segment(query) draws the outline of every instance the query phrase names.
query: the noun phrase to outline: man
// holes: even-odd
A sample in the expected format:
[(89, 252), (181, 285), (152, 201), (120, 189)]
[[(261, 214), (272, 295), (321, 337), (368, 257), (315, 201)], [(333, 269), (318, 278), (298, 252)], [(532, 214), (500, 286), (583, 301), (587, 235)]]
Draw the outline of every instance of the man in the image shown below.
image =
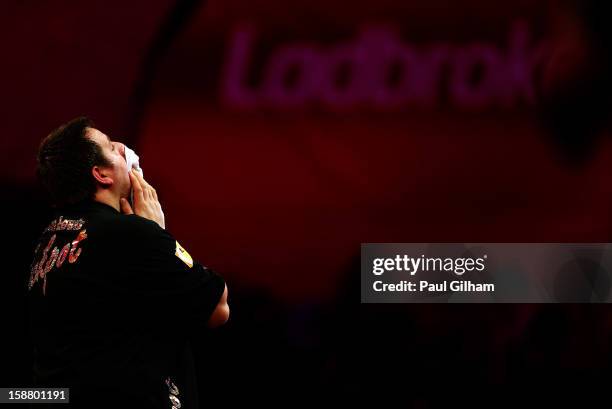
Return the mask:
[[(155, 190), (138, 172), (127, 168), (125, 145), (113, 141), (86, 118), (77, 118), (58, 128), (42, 141), (38, 154), (38, 177), (56, 210), (55, 218), (44, 231), (34, 255), (29, 279), (32, 335), (35, 348), (35, 379), (39, 387), (70, 387), (70, 402), (83, 407), (111, 407), (162, 408), (193, 407), (195, 400), (185, 395), (185, 389), (194, 386), (193, 369), (188, 361), (190, 336), (203, 328), (220, 326), (228, 320), (227, 288), (223, 279), (212, 271), (194, 261), (189, 254), (165, 229), (164, 215)], [(133, 204), (128, 202), (133, 189)]]

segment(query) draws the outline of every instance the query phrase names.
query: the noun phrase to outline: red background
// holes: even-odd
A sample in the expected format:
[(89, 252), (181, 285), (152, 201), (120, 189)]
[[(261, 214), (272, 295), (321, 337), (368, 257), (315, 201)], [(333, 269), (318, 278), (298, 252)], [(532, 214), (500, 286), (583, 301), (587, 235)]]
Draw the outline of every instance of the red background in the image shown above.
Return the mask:
[[(265, 294), (270, 309), (250, 317), (249, 330), (263, 322), (281, 322), (292, 347), (277, 359), (305, 352), (323, 358), (302, 374), (316, 373), (320, 383), (326, 383), (343, 360), (338, 343), (347, 336), (342, 326), (330, 331), (326, 320), (312, 327), (306, 317), (339, 316), (349, 312), (340, 305), (359, 303), (352, 286), (358, 275), (356, 264), (361, 242), (608, 242), (610, 230), (612, 148), (606, 139), (582, 167), (568, 166), (541, 120), (537, 105), (521, 103), (509, 108), (490, 106), (472, 112), (442, 101), (432, 107), (406, 107), (388, 111), (359, 106), (337, 112), (320, 105), (243, 109), (223, 103), (221, 85), (228, 43), (236, 23), (251, 22), (260, 32), (253, 68), (255, 77), (277, 46), (307, 41), (327, 50), (354, 38), (361, 24), (383, 23), (397, 27), (403, 42), (422, 46), (443, 43), (455, 48), (482, 41), (503, 49), (514, 20), (527, 21), (534, 41), (546, 42), (553, 51), (536, 82), (538, 86), (558, 82), (583, 63), (585, 47), (574, 17), (563, 13), (556, 2), (533, 1), (491, 2), (478, 0), (393, 2), (303, 1), (284, 3), (276, 1), (211, 1), (207, 2), (127, 1), (6, 2), (2, 6), (0, 32), (5, 57), (1, 72), (5, 116), (0, 123), (1, 180), (11, 207), (32, 212), (18, 218), (34, 232), (45, 211), (43, 205), (25, 206), (25, 201), (38, 200), (34, 177), (36, 147), (50, 130), (81, 113), (92, 117), (102, 131), (136, 149), (147, 179), (158, 189), (169, 229), (195, 258), (221, 272), (235, 289), (237, 308), (251, 305), (245, 294)], [(495, 358), (476, 366), (503, 379), (512, 353), (503, 340), (515, 334), (525, 362), (539, 355), (546, 366), (570, 348), (575, 362), (589, 366), (605, 348), (589, 336), (566, 341), (553, 353), (520, 337), (538, 336), (540, 328), (581, 328), (596, 332), (608, 320), (592, 311), (588, 323), (556, 327), (544, 318), (529, 329), (530, 306), (498, 311), (509, 325), (482, 334), (481, 344)], [(459, 321), (460, 312), (422, 308), (407, 312), (424, 344), (464, 328), (482, 332), (479, 322), (496, 327), (485, 311)], [(375, 308), (364, 311), (375, 327), (388, 329), (395, 310), (386, 310), (381, 324)], [(461, 362), (479, 355), (468, 347), (448, 356)], [(30, 235), (20, 241), (27, 259)], [(559, 335), (553, 331), (542, 339)], [(244, 368), (242, 361), (231, 368)]]

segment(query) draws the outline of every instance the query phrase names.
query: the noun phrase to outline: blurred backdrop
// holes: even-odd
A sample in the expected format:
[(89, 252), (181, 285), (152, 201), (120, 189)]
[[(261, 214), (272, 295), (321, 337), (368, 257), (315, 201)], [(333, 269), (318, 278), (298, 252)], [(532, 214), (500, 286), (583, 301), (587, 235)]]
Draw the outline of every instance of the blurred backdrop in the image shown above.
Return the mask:
[(440, 381), (461, 387), (484, 382), (493, 386), (537, 380), (596, 379), (609, 368), (612, 319), (607, 306), (461, 305), (359, 305), (359, 255), (361, 242), (609, 242), (612, 229), (612, 149), (609, 138), (611, 34), (605, 25), (611, 7), (601, 1), (378, 0), (374, 1), (175, 0), (35, 1), (3, 1), (0, 29), (4, 57), (1, 68), (4, 120), (0, 122), (2, 212), (7, 228), (2, 283), (7, 338), (5, 386), (28, 386), (30, 363), (25, 298), (26, 278), (34, 243), (49, 214), (34, 177), (36, 146), (55, 127), (78, 115), (89, 115), (103, 132), (137, 150), (147, 179), (158, 190), (170, 231), (202, 263), (220, 272), (228, 281), (232, 316), (226, 328), (204, 336), (197, 363), (202, 373), (201, 396), (214, 395), (235, 403), (245, 395), (255, 402), (281, 401), (284, 394), (313, 399), (329, 396), (352, 396), (405, 384), (414, 377), (408, 402), (426, 406), (452, 401), (450, 397), (427, 394)]

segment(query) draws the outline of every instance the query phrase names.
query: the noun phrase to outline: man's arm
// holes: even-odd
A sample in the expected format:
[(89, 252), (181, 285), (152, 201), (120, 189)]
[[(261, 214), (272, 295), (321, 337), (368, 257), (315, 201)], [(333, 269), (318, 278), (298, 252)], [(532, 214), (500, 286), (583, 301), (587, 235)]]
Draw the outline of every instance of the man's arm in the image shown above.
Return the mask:
[[(210, 289), (202, 293), (208, 295), (220, 290), (218, 283), (222, 284), (224, 288), (222, 293), (212, 311), (205, 325), (211, 328), (217, 327), (226, 323), (229, 318), (229, 306), (227, 302), (227, 285), (213, 272), (192, 261), (188, 268), (184, 265), (185, 261), (177, 262), (178, 255), (174, 252), (174, 242), (178, 248), (178, 242), (165, 231), (164, 215), (155, 190), (138, 172), (130, 171), (130, 177), (134, 193), (134, 210), (125, 199), (121, 199), (121, 212), (128, 215), (136, 215), (154, 222), (156, 229), (152, 229), (141, 242), (156, 243), (151, 245), (151, 250), (148, 254), (149, 258), (157, 261), (149, 269), (148, 278), (153, 270), (160, 269), (175, 275), (175, 281), (179, 280), (185, 289), (200, 286), (200, 281), (209, 278), (217, 283), (209, 285)], [(172, 276), (166, 278), (172, 281)], [(194, 275), (194, 270), (199, 272)]]
[(227, 285), (225, 285), (224, 291), (219, 301), (208, 322), (208, 327), (213, 328), (217, 327), (226, 323), (229, 318), (230, 311), (229, 306), (227, 302), (227, 296), (228, 292)]

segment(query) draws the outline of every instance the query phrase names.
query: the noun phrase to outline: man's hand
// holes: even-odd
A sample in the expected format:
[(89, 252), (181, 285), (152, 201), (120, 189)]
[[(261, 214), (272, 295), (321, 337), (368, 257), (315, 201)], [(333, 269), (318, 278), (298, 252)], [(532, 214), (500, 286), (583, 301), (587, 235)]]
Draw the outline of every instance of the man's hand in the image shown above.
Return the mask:
[(209, 319), (207, 324), (209, 328), (214, 328), (224, 324), (228, 321), (230, 313), (230, 309), (227, 301), (228, 293), (227, 285), (226, 285), (223, 293), (215, 309)]
[(146, 182), (139, 172), (131, 170), (129, 171), (133, 192), (133, 210), (126, 198), (120, 198), (121, 209), (124, 214), (134, 214), (146, 218), (155, 222), (165, 230), (165, 220), (163, 211), (159, 202), (157, 194), (154, 188)]

